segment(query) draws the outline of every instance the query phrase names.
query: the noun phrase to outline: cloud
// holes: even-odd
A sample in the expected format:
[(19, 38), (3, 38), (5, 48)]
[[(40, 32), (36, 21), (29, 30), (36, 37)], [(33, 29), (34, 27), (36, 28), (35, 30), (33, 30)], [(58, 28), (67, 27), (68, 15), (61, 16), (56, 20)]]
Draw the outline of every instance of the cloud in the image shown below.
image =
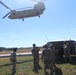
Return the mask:
[(16, 38), (18, 36), (15, 34), (11, 34), (11, 38), (12, 37)]

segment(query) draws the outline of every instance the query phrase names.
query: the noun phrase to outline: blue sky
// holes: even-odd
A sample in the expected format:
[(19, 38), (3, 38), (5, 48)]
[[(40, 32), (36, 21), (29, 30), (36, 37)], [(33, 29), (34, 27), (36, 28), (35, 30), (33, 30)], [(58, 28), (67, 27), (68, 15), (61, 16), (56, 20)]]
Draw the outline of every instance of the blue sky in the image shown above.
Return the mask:
[[(1, 18), (5, 15), (5, 14), (9, 12), (9, 10), (5, 8), (5, 7), (0, 4), (0, 11), (1, 9), (0, 16), (0, 46), (3, 47), (31, 47), (34, 42), (35, 44), (36, 42), (37, 46), (41, 46), (48, 42), (49, 41), (64, 40), (69, 39), (76, 40), (76, 0), (46, 0), (44, 3), (46, 8), (44, 12), (39, 19), (38, 17), (25, 18), (25, 21), (23, 21), (19, 19), (12, 20), (7, 17), (4, 19)], [(34, 6), (35, 3), (36, 5), (36, 3), (29, 0), (1, 0), (12, 9), (22, 8), (25, 7), (30, 6)], [(48, 37), (48, 41), (47, 39)]]

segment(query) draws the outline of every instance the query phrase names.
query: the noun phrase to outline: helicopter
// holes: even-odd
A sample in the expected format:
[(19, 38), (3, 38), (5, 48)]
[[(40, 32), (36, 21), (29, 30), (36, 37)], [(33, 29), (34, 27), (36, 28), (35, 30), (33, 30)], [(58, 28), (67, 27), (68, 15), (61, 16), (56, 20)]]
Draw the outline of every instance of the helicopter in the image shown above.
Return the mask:
[(45, 9), (45, 6), (43, 2), (41, 1), (34, 1), (38, 3), (36, 4), (35, 4), (33, 8), (31, 7), (27, 7), (25, 8), (30, 8), (32, 9), (27, 9), (27, 10), (23, 8), (19, 8), (24, 10), (15, 10), (17, 9), (13, 10), (10, 8), (0, 0), (0, 3), (5, 7), (11, 11), (7, 13), (2, 19), (6, 18), (8, 16), (9, 19), (22, 19), (23, 22), (24, 20), (24, 18), (32, 17), (36, 16), (40, 17), (41, 13), (42, 15)]

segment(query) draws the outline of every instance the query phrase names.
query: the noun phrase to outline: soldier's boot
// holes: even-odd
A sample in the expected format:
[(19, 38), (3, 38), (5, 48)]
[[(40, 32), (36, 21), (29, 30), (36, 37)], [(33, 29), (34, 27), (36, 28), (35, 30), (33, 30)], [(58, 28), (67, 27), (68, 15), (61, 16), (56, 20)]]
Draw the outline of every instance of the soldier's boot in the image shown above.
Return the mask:
[(35, 72), (38, 73), (38, 67), (39, 66), (35, 65)]
[(36, 68), (34, 63), (33, 71), (35, 71), (35, 67)]
[(33, 71), (36, 73), (40, 73), (38, 71), (37, 65), (35, 63)]

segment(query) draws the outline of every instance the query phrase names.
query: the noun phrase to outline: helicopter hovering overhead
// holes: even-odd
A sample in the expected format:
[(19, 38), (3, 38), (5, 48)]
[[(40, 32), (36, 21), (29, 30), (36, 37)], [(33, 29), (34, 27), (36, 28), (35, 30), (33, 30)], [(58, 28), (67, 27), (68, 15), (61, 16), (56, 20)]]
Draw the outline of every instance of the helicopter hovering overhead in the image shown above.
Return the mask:
[(32, 9), (27, 9), (27, 10), (23, 8), (19, 8), (24, 10), (13, 10), (11, 9), (5, 4), (0, 0), (0, 3), (5, 7), (11, 11), (7, 13), (3, 18), (3, 19), (8, 16), (9, 19), (22, 19), (23, 22), (24, 20), (24, 18), (32, 17), (36, 16), (40, 17), (41, 13), (42, 15), (44, 10), (45, 10), (45, 6), (43, 2), (41, 1), (34, 1), (38, 3), (36, 4), (35, 4), (33, 8), (31, 7), (27, 7), (25, 8), (30, 8)]

